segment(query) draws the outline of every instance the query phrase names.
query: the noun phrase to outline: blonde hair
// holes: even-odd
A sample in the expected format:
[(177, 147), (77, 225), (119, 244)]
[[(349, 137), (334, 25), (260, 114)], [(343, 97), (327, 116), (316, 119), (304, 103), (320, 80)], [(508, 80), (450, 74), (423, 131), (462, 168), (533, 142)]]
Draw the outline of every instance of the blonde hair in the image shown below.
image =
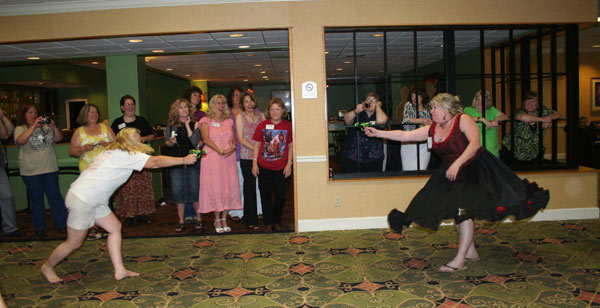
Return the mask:
[(436, 106), (441, 108), (447, 111), (453, 116), (457, 114), (462, 112), (463, 108), (460, 104), (460, 97), (456, 96), (446, 93), (441, 93), (432, 98), (430, 103), (432, 106)]
[(266, 118), (269, 119), (271, 118), (270, 111), (270, 109), (274, 104), (279, 105), (283, 112), (281, 117), (282, 119), (286, 119), (288, 116), (288, 112), (286, 107), (285, 104), (281, 98), (274, 98), (270, 100), (267, 106), (267, 109)]
[[(485, 108), (481, 108), (484, 110), (485, 110), (493, 106), (494, 104), (494, 103), (489, 92), (490, 91), (485, 90)], [(476, 101), (478, 97), (481, 97), (481, 90), (479, 90), (475, 95), (472, 102), (472, 106), (475, 107), (476, 107)]]
[(170, 108), (169, 115), (168, 123), (172, 126), (181, 126), (179, 119), (179, 113), (178, 111), (180, 104), (185, 104), (187, 107), (189, 112), (188, 115), (189, 116), (191, 120), (193, 116), (191, 113), (191, 105), (189, 101), (187, 99), (183, 98), (177, 98), (172, 104)]
[(150, 154), (154, 152), (154, 149), (148, 145), (144, 144), (135, 138), (135, 134), (139, 134), (141, 132), (135, 128), (128, 127), (121, 130), (115, 137), (115, 141), (106, 147), (105, 150), (120, 150), (129, 152), (131, 154), (141, 152), (141, 153)]
[(227, 100), (225, 96), (220, 94), (215, 94), (210, 100), (208, 104), (207, 116), (211, 119), (215, 119), (216, 111), (216, 104), (219, 99), (225, 104), (222, 119), (218, 120), (223, 120), (229, 118), (230, 116), (230, 110), (228, 105), (227, 104)]

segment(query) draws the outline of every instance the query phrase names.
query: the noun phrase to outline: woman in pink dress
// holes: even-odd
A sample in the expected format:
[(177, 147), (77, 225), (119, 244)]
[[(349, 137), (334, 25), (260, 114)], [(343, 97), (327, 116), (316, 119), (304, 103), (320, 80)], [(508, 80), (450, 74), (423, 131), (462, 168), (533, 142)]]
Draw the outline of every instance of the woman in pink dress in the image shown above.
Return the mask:
[(199, 213), (205, 213), (214, 212), (215, 216), (214, 226), (217, 233), (230, 232), (231, 228), (227, 225), (226, 218), (229, 210), (242, 208), (236, 158), (235, 154), (236, 148), (233, 127), (233, 121), (230, 117), (230, 111), (228, 107), (226, 97), (218, 94), (210, 98), (207, 115), (199, 121), (202, 137), (205, 143), (206, 156), (202, 159), (200, 172)]

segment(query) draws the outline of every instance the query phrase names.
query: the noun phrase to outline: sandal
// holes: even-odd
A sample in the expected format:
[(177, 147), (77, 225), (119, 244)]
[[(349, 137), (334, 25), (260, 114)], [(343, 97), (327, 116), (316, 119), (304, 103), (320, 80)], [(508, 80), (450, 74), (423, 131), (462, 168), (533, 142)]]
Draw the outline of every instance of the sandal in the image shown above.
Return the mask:
[(247, 227), (252, 230), (255, 231), (259, 230), (260, 229), (259, 226), (255, 225), (248, 225)]
[(176, 229), (175, 230), (176, 233), (181, 233), (186, 228), (185, 223), (180, 223)]
[(231, 216), (232, 221), (237, 222), (238, 222), (242, 219), (239, 217), (235, 216)]
[(475, 258), (469, 258), (465, 257), (465, 261), (470, 262), (475, 262), (480, 260), (480, 259), (479, 257)]
[(202, 223), (202, 221), (200, 220), (196, 220), (195, 225), (195, 230), (201, 230), (203, 226)]
[[(461, 271), (467, 269), (466, 265), (461, 268), (458, 268), (451, 266), (447, 264), (445, 265), (444, 265), (438, 269), (441, 272), (452, 272)], [(443, 268), (447, 268), (451, 270), (443, 270)]]
[[(223, 226), (222, 228), (224, 232), (231, 232), (231, 228), (228, 226)], [(222, 220), (221, 218), (222, 224), (226, 222), (226, 218), (222, 218)]]
[(214, 223), (215, 231), (220, 234), (220, 233), (224, 233), (225, 232), (223, 227), (217, 227), (217, 222), (221, 220), (219, 219), (215, 220)]

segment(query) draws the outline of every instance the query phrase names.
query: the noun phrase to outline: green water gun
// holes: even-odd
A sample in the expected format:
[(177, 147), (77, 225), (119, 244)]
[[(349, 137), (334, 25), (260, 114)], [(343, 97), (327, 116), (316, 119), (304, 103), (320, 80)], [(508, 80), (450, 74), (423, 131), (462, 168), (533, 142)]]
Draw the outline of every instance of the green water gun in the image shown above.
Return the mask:
[(374, 125), (370, 122), (363, 122), (361, 123), (357, 122), (353, 125), (358, 128), (359, 128), (363, 131), (365, 131), (365, 127), (373, 127)]
[(203, 156), (207, 154), (208, 153), (204, 150), (197, 150), (193, 149), (189, 151), (189, 154), (193, 154), (197, 155), (198, 160), (199, 159)]

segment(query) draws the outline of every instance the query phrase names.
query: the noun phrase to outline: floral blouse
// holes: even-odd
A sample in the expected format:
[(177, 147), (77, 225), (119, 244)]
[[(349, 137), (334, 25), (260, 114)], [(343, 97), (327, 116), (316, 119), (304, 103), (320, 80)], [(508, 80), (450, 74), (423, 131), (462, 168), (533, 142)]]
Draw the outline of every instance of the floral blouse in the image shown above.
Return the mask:
[[(532, 123), (532, 126), (528, 123), (520, 121), (515, 121), (513, 130), (515, 146), (513, 150), (513, 157), (522, 161), (529, 161), (538, 157), (539, 133), (539, 128), (541, 127), (541, 123)], [(502, 143), (507, 150), (512, 150), (511, 141), (511, 131), (504, 136)], [(549, 116), (556, 112), (543, 106), (542, 117)], [(515, 115), (526, 113), (522, 108), (516, 111)], [(541, 135), (545, 135), (545, 130), (543, 130)], [(545, 152), (545, 148), (542, 146), (542, 152)]]
[(407, 102), (405, 105), (403, 115), (403, 119), (402, 124), (405, 124), (404, 129), (405, 131), (409, 131), (413, 130), (417, 128), (417, 124), (410, 124), (409, 120), (415, 118), (422, 118), (431, 119), (431, 115), (428, 109), (424, 107), (417, 115), (417, 110), (412, 102)]

